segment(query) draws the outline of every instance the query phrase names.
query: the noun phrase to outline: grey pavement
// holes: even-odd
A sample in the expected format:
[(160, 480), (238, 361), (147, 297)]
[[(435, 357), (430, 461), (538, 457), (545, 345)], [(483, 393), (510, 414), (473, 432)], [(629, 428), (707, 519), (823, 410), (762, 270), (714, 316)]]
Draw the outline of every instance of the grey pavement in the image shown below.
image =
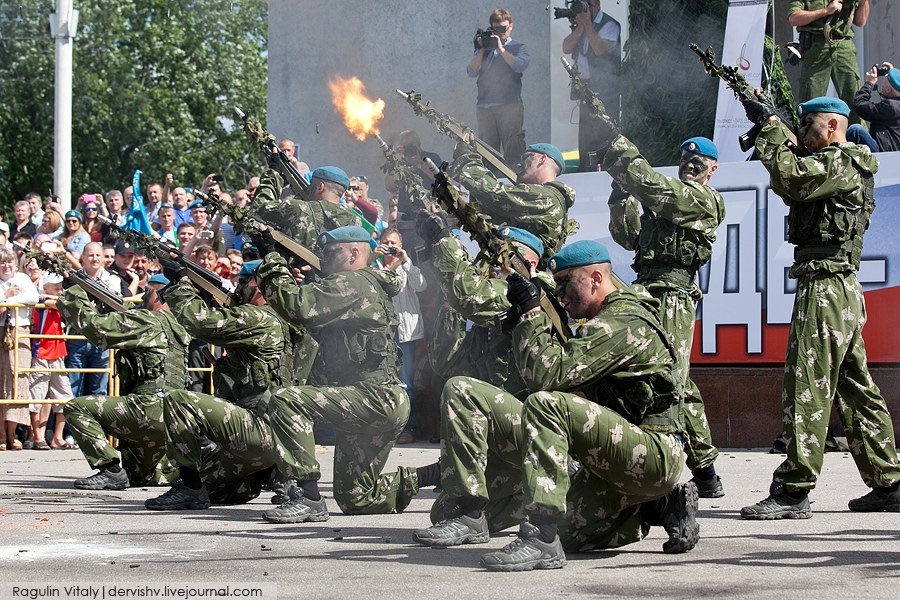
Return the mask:
[[(428, 511), (436, 495), (430, 490), (423, 491), (402, 515), (342, 516), (329, 498), (329, 522), (274, 526), (261, 520), (260, 513), (270, 507), (267, 494), (246, 505), (215, 507), (207, 511), (153, 512), (143, 509), (143, 501), (164, 491), (159, 488), (136, 488), (118, 492), (83, 492), (73, 489), (71, 480), (92, 473), (78, 450), (0, 452), (0, 582), (142, 584), (167, 582), (276, 583), (279, 598), (392, 598), (693, 597), (781, 598), (818, 596), (831, 593), (849, 597), (896, 598), (900, 574), (900, 516), (896, 513), (856, 514), (847, 511), (847, 501), (867, 492), (848, 453), (828, 453), (818, 487), (812, 494), (814, 516), (810, 520), (758, 522), (740, 520), (739, 508), (765, 497), (772, 471), (783, 457), (758, 450), (723, 451), (716, 465), (727, 489), (725, 498), (700, 501), (701, 541), (693, 551), (680, 555), (663, 555), (664, 530), (654, 527), (645, 541), (618, 549), (572, 556), (563, 570), (505, 574), (489, 573), (478, 568), (480, 554), (502, 547), (512, 539), (512, 530), (496, 536), (486, 544), (434, 550), (411, 543), (411, 530), (428, 525)], [(422, 444), (395, 448), (390, 465), (420, 466), (438, 459), (437, 445)], [(318, 455), (323, 467), (322, 489), (326, 496), (331, 492), (331, 449)]]

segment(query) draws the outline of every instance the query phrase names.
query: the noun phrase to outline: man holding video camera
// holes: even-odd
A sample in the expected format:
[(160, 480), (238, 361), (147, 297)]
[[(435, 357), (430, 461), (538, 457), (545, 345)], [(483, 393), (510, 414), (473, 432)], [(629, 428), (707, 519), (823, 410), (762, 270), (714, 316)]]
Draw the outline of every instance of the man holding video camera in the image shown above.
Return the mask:
[[(621, 24), (601, 10), (600, 0), (567, 2), (567, 9), (555, 11), (556, 18), (569, 17), (573, 31), (563, 40), (562, 49), (563, 53), (572, 55), (572, 60), (579, 72), (604, 104), (608, 114), (618, 121), (620, 104)], [(597, 166), (596, 152), (602, 133), (587, 104), (580, 102), (578, 139), (579, 153), (579, 171), (594, 171)]]
[(508, 162), (517, 162), (525, 151), (524, 127), (524, 107), (521, 94), (522, 76), (530, 61), (530, 56), (525, 44), (510, 39), (513, 23), (511, 14), (506, 8), (493, 10), (489, 18), (490, 28), (485, 31), (478, 29), (474, 39), (475, 52), (467, 67), (469, 77), (477, 78), (477, 90), (476, 113), (479, 137), (487, 144), (501, 151)]

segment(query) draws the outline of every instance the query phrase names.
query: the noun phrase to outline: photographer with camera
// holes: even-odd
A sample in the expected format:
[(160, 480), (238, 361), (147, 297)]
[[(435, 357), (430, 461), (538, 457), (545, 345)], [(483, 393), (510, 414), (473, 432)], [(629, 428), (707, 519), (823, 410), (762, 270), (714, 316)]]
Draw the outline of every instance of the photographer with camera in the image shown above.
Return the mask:
[[(585, 81), (604, 103), (608, 114), (618, 119), (620, 103), (621, 29), (620, 23), (601, 10), (600, 0), (566, 1), (567, 9), (555, 9), (554, 18), (569, 18), (573, 31), (563, 40), (562, 49), (563, 53), (572, 55), (572, 61)], [(579, 150), (579, 171), (594, 171), (597, 167), (596, 151), (602, 134), (587, 105), (580, 102), (578, 142)]]
[[(891, 63), (885, 62), (880, 66), (875, 64), (865, 75), (865, 82), (854, 98), (853, 108), (858, 115), (870, 123), (868, 131), (860, 124), (851, 125), (847, 132), (847, 140), (855, 143), (868, 145), (872, 152), (900, 151), (900, 69), (894, 68)], [(883, 77), (877, 100), (872, 98), (879, 77)]]
[(467, 67), (469, 77), (477, 78), (477, 89), (476, 114), (478, 126), (478, 135), (485, 143), (502, 152), (507, 162), (517, 162), (525, 151), (524, 126), (524, 107), (521, 94), (522, 76), (530, 61), (530, 56), (526, 45), (510, 38), (514, 23), (509, 10), (501, 8), (493, 11), (489, 17), (490, 27), (486, 31), (478, 30), (473, 41), (475, 52)]

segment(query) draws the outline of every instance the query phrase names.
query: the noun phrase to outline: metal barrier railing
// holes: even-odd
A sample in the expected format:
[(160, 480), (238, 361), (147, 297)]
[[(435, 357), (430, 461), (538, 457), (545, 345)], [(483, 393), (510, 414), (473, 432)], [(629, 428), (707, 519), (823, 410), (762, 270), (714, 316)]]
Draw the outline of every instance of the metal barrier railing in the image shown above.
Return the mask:
[[(115, 396), (119, 394), (119, 380), (115, 368), (115, 349), (110, 349), (108, 368), (69, 368), (59, 369), (33, 368), (30, 363), (26, 366), (19, 365), (19, 339), (28, 339), (87, 340), (84, 335), (19, 333), (19, 327), (12, 327), (14, 344), (11, 352), (13, 357), (12, 372), (12, 398), (0, 398), (0, 405), (31, 404), (65, 404), (68, 399), (47, 399), (19, 398), (18, 389), (18, 377), (30, 373), (105, 373), (109, 375), (107, 390), (109, 395)], [(29, 309), (46, 308), (43, 304), (28, 305), (20, 304), (0, 303), (0, 308), (14, 309), (25, 308)], [(191, 367), (187, 369), (189, 373), (196, 372), (213, 372), (213, 365), (205, 367)], [(214, 385), (210, 376), (209, 387), (209, 393), (214, 394)], [(2, 327), (0, 327), (0, 334), (2, 334)]]

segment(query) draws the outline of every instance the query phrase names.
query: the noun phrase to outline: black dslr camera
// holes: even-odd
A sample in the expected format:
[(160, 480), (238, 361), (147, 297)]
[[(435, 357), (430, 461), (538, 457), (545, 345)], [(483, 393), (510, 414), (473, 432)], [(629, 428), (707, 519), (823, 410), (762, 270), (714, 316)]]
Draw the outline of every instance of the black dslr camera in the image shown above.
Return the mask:
[(490, 27), (485, 30), (477, 29), (473, 42), (474, 44), (475, 50), (483, 49), (492, 50), (499, 48), (498, 42), (493, 36), (499, 36), (506, 32), (506, 29), (503, 25), (498, 27)]
[(875, 64), (871, 67), (876, 70), (877, 75), (880, 77), (886, 76), (889, 73), (890, 69), (886, 66)]
[(575, 18), (580, 13), (589, 11), (589, 5), (587, 1), (579, 0), (565, 0), (566, 8), (562, 8), (554, 7), (554, 19), (568, 18), (573, 28), (575, 27)]

